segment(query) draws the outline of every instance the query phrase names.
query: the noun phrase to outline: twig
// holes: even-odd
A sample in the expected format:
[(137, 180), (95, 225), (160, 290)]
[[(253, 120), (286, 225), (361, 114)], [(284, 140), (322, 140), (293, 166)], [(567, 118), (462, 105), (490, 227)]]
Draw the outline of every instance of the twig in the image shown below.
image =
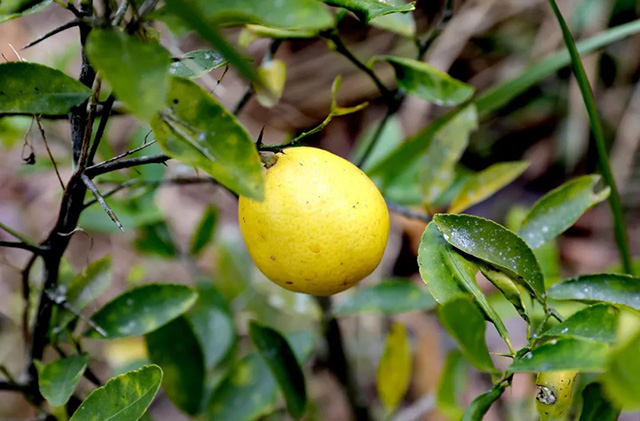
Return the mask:
[(39, 247), (36, 243), (32, 241), (22, 234), (6, 225), (4, 223), (0, 222), (0, 228), (8, 233), (25, 244), (35, 248), (39, 248)]
[(112, 25), (115, 26), (119, 26), (127, 11), (129, 4), (128, 0), (122, 0), (116, 12), (112, 21)]
[(429, 34), (427, 38), (424, 42), (420, 42), (417, 38), (415, 43), (418, 45), (418, 49), (417, 60), (422, 61), (426, 53), (431, 46), (440, 35), (442, 32), (446, 24), (449, 22), (453, 15), (454, 0), (448, 0), (447, 1), (440, 15), (439, 19), (434, 28)]
[(22, 271), (22, 293), (23, 299), (25, 303), (22, 318), (23, 337), (24, 341), (27, 345), (30, 341), (29, 323), (30, 303), (30, 288), (29, 279), (31, 270), (38, 256), (39, 255), (34, 254), (29, 260), (25, 267)]
[(13, 248), (21, 249), (30, 251), (37, 254), (41, 253), (44, 250), (40, 247), (35, 247), (28, 244), (26, 244), (22, 242), (18, 242), (4, 241), (0, 240), (0, 247)]
[(93, 178), (99, 175), (115, 171), (117, 170), (129, 168), (141, 165), (160, 163), (164, 163), (172, 158), (162, 154), (146, 156), (137, 158), (123, 159), (105, 164), (104, 165), (100, 164), (92, 166), (86, 169), (85, 173), (89, 178)]
[(387, 108), (385, 115), (382, 120), (379, 124), (372, 138), (363, 154), (356, 164), (357, 167), (361, 168), (364, 164), (371, 153), (375, 148), (375, 146), (380, 138), (389, 119), (396, 112), (391, 108)]
[(155, 139), (151, 141), (146, 143), (138, 147), (111, 158), (108, 159), (98, 164), (95, 165), (97, 166), (103, 166), (108, 164), (119, 160), (140, 151), (156, 143)]
[(386, 201), (388, 209), (393, 212), (407, 217), (413, 219), (420, 220), (424, 222), (429, 222), (432, 220), (431, 216), (425, 214), (421, 214), (410, 210), (394, 202), (387, 199)]
[(111, 208), (108, 205), (93, 182), (91, 180), (86, 174), (82, 174), (82, 180), (86, 186), (91, 192), (102, 207), (111, 219), (116, 225), (120, 230), (124, 232), (124, 229), (118, 218)]
[(47, 141), (45, 132), (43, 128), (39, 116), (34, 116), (39, 130), (41, 134), (46, 150), (51, 161), (58, 179), (61, 187), (64, 192), (65, 186), (58, 169), (58, 167), (50, 149), (49, 145)]
[(97, 152), (98, 147), (103, 136), (105, 131), (107, 122), (109, 118), (115, 101), (115, 97), (112, 92), (109, 96), (104, 103), (102, 107), (101, 117), (93, 142), (89, 151), (88, 158), (89, 165), (91, 164)]
[(20, 48), (22, 50), (27, 49), (43, 41), (52, 36), (64, 31), (65, 30), (79, 25), (81, 21), (79, 20), (73, 20), (66, 23), (42, 35), (36, 39)]
[(80, 153), (78, 160), (78, 170), (83, 171), (88, 164), (89, 150), (90, 150), (93, 125), (95, 118), (95, 114), (101, 89), (101, 79), (96, 77), (92, 89), (92, 94), (89, 103), (87, 118), (84, 128), (84, 133), (82, 139), (82, 143)]
[(0, 381), (0, 391), (21, 391), (21, 390), (20, 386), (11, 382), (4, 381)]
[(613, 218), (616, 241), (624, 270), (628, 274), (633, 275), (633, 266), (623, 212), (619, 194), (610, 165), (601, 121), (598, 112), (593, 92), (574, 41), (569, 28), (555, 0), (548, 0), (562, 30), (564, 41), (570, 54), (573, 71), (581, 91), (590, 121), (602, 176), (605, 183), (610, 189), (609, 202)]

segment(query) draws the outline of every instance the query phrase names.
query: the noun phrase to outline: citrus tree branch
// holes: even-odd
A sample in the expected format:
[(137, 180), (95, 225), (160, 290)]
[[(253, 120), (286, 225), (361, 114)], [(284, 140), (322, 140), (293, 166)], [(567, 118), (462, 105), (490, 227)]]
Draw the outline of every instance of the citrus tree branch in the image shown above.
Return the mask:
[(127, 159), (122, 159), (115, 161), (102, 164), (98, 164), (87, 168), (84, 172), (90, 179), (100, 175), (122, 169), (124, 169), (147, 164), (162, 164), (171, 159), (169, 156), (162, 154), (147, 156)]

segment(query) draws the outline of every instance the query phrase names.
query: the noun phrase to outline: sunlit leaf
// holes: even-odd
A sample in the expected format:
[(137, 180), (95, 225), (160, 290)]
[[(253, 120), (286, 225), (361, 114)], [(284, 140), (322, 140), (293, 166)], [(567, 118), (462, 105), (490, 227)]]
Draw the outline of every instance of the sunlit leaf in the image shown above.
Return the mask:
[(486, 199), (505, 186), (509, 184), (523, 173), (529, 165), (527, 162), (506, 162), (492, 165), (486, 169), (475, 174), (463, 185), (449, 207), (448, 213), (459, 213), (476, 204)]
[(81, 83), (58, 70), (34, 63), (20, 62), (0, 63), (0, 79), (3, 83), (0, 87), (0, 114), (39, 114), (48, 115), (65, 114), (69, 112), (71, 108), (83, 102), (89, 97), (91, 90)]
[(46, 400), (53, 406), (60, 406), (66, 404), (73, 393), (78, 382), (82, 376), (87, 366), (89, 359), (89, 355), (83, 354), (60, 359), (47, 364), (36, 362), (36, 366), (38, 371), (38, 382), (40, 391)]
[(611, 343), (615, 343), (619, 314), (619, 310), (612, 306), (607, 304), (598, 304), (586, 308), (577, 312), (558, 325), (544, 332), (543, 337), (566, 337), (580, 339), (589, 339), (602, 342)]
[[(370, 20), (368, 25), (372, 26), (399, 34), (406, 37), (411, 37), (415, 36), (416, 30), (416, 24), (412, 13), (393, 13), (381, 16), (380, 16)], [(395, 6), (402, 6), (406, 4), (405, 0), (387, 0), (387, 2)]]
[(516, 359), (508, 369), (513, 372), (540, 372), (549, 371), (572, 370), (587, 372), (599, 372), (604, 371), (605, 367), (607, 354), (610, 347), (606, 344), (589, 340), (581, 340), (568, 338), (555, 340), (546, 343), (536, 348), (530, 352)]
[(407, 391), (411, 377), (412, 363), (411, 347), (407, 335), (406, 330), (402, 324), (398, 323), (394, 323), (387, 337), (384, 350), (377, 368), (377, 387), (378, 395), (385, 407), (387, 413), (392, 413), (398, 407)]
[(277, 104), (283, 92), (286, 79), (286, 64), (283, 60), (274, 59), (262, 64), (257, 71), (261, 81), (261, 84), (254, 86), (257, 101), (264, 107), (270, 108)]
[(463, 414), (463, 409), (461, 403), (461, 398), (467, 385), (468, 375), (468, 366), (462, 355), (459, 351), (455, 350), (448, 354), (438, 385), (436, 400), (437, 407), (441, 411), (450, 419), (460, 419)]
[(250, 336), (259, 353), (267, 364), (270, 370), (284, 395), (289, 413), (295, 418), (301, 417), (304, 413), (307, 401), (305, 379), (301, 368), (288, 342), (280, 333), (275, 330), (252, 321), (249, 327)]
[(598, 193), (594, 192), (595, 185), (601, 180), (599, 175), (588, 175), (572, 180), (543, 196), (532, 208), (525, 218), (518, 233), (532, 248), (537, 248), (566, 230), (585, 212), (592, 207), (606, 199), (609, 195), (609, 187), (605, 188)]
[(144, 42), (135, 37), (116, 30), (93, 29), (87, 40), (86, 51), (92, 65), (99, 71), (101, 76), (112, 86), (116, 95), (129, 109), (134, 114), (144, 120), (149, 120), (163, 107), (168, 91), (170, 54), (155, 41)]
[(591, 274), (577, 277), (551, 287), (549, 291), (549, 298), (557, 300), (571, 300), (591, 303), (598, 302), (603, 302), (624, 305), (640, 311), (640, 279), (624, 275), (614, 274)]
[(450, 244), (464, 252), (495, 266), (509, 275), (513, 279), (521, 283), (539, 300), (544, 301), (545, 289), (543, 277), (538, 263), (533, 253), (527, 244), (518, 236), (495, 222), (479, 217), (467, 215), (439, 214), (434, 217), (434, 222), (445, 238)]
[(205, 374), (205, 365), (202, 350), (191, 325), (184, 317), (179, 317), (145, 336), (149, 360), (161, 367), (164, 373), (162, 384), (163, 389), (169, 399), (180, 409), (190, 415), (194, 415), (200, 412), (204, 390)]
[(218, 101), (202, 88), (188, 79), (171, 77), (168, 101), (170, 111), (154, 119), (151, 124), (157, 139), (163, 150), (167, 155), (204, 170), (222, 184), (239, 194), (261, 201), (264, 194), (264, 183), (261, 163), (255, 146), (245, 129), (237, 121)]
[(389, 62), (395, 70), (398, 86), (405, 91), (410, 94), (439, 105), (448, 106), (460, 104), (469, 99), (475, 91), (474, 87), (458, 80), (424, 62), (407, 58), (391, 56), (381, 56), (374, 60), (383, 60)]
[(70, 421), (90, 421), (101, 420), (136, 421), (140, 419), (150, 405), (160, 386), (163, 374), (161, 369), (156, 365), (147, 365), (138, 370), (130, 371), (111, 379), (103, 386), (92, 391), (73, 414)]
[(471, 298), (465, 296), (461, 296), (447, 302), (441, 307), (438, 310), (440, 321), (457, 343), (466, 359), (476, 368), (481, 371), (492, 372), (495, 370), (485, 341), (485, 331), (486, 327), (483, 315)]
[(334, 6), (342, 7), (354, 13), (361, 19), (366, 22), (377, 17), (393, 13), (404, 12), (408, 12), (415, 9), (414, 2), (409, 3), (401, 2), (394, 2), (382, 0), (324, 0), (325, 3)]
[(189, 78), (198, 78), (208, 73), (212, 70), (218, 68), (227, 64), (227, 61), (221, 54), (214, 50), (201, 49), (186, 53), (180, 60), (171, 63), (169, 71), (172, 75)]
[[(197, 293), (186, 285), (170, 284), (147, 284), (128, 291), (112, 300), (94, 314), (91, 319), (107, 333), (107, 339), (143, 335), (156, 329), (186, 312), (195, 302), (197, 298)], [(102, 338), (101, 334), (93, 330), (87, 333), (92, 338)]]

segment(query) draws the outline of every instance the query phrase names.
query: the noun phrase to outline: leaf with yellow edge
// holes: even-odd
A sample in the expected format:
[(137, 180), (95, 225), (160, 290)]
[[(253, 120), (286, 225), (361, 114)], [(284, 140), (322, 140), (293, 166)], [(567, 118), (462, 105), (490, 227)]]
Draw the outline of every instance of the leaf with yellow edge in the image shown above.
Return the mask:
[(389, 414), (395, 411), (402, 400), (408, 388), (411, 377), (412, 360), (410, 343), (407, 337), (406, 330), (402, 324), (398, 323), (394, 323), (387, 337), (384, 350), (377, 371), (377, 389), (379, 397)]

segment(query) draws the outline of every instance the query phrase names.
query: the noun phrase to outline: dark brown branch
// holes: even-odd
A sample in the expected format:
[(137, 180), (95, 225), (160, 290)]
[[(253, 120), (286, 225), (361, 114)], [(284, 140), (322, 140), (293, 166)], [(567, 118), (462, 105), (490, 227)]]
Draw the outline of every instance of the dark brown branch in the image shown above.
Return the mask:
[(103, 209), (120, 230), (124, 232), (124, 229), (116, 214), (113, 211), (106, 202), (95, 185), (87, 175), (83, 174), (82, 176), (82, 180), (88, 189), (89, 189)]
[(122, 169), (130, 168), (141, 165), (158, 163), (162, 164), (171, 159), (170, 157), (162, 154), (157, 155), (145, 156), (137, 158), (124, 159), (106, 164), (98, 164), (86, 169), (85, 173), (88, 177), (93, 178), (99, 175)]
[(23, 50), (31, 47), (67, 29), (80, 25), (81, 20), (73, 20), (62, 25), (42, 35), (33, 41), (20, 48)]
[[(111, 93), (102, 106), (101, 118), (92, 144), (89, 152), (88, 159), (89, 164), (91, 164), (96, 155), (99, 144), (104, 134), (106, 127), (107, 122), (113, 108), (113, 105), (115, 101), (115, 96)], [(96, 109), (97, 112), (97, 106)]]
[(138, 147), (111, 158), (108, 159), (98, 164), (95, 165), (97, 166), (103, 166), (122, 159), (126, 157), (142, 150), (156, 143), (155, 139), (151, 141), (146, 143)]
[(44, 251), (42, 248), (33, 246), (22, 242), (2, 241), (0, 239), (0, 247), (21, 249), (30, 251), (36, 254), (40, 254)]

